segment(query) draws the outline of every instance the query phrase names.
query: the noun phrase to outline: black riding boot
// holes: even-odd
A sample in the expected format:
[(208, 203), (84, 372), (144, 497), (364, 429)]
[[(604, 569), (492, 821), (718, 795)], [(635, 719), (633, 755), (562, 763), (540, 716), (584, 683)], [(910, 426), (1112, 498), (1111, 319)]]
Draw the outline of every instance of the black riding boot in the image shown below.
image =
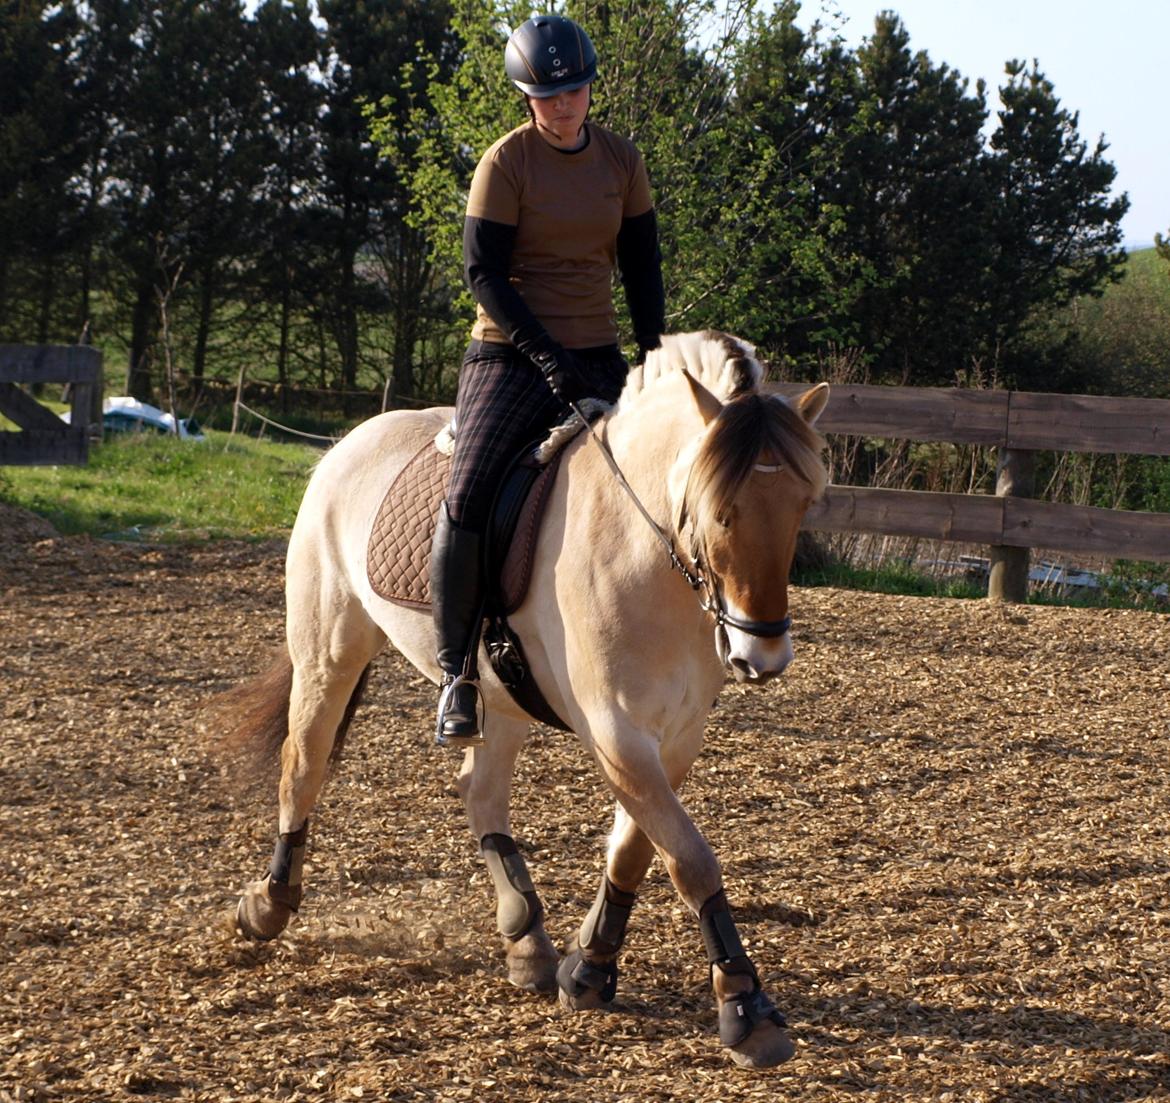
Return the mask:
[(437, 728), (438, 741), (464, 745), (481, 742), (477, 712), (478, 692), (476, 681), (462, 680), (470, 647), (478, 645), (477, 619), (482, 613), (483, 591), (480, 560), (480, 536), (478, 532), (458, 526), (451, 520), (445, 500), (440, 506), (431, 552), (430, 583), (438, 663), (443, 673)]

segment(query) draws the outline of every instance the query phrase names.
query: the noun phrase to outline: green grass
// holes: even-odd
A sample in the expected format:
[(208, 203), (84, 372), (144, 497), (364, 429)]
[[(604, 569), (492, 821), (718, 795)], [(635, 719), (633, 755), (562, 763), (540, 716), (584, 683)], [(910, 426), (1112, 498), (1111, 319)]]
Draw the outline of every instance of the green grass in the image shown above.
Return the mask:
[(0, 470), (0, 499), (46, 517), (63, 534), (85, 533), (106, 538), (178, 542), (226, 538), (258, 538), (285, 535), (292, 526), (309, 473), (322, 452), (302, 445), (268, 442), (213, 432), (206, 443), (184, 442), (165, 435), (128, 435), (112, 437), (92, 450), (88, 466), (13, 467)]
[(906, 596), (950, 597), (967, 599), (986, 597), (986, 591), (977, 584), (959, 579), (937, 579), (915, 571), (902, 564), (885, 564), (877, 568), (857, 568), (841, 562), (834, 562), (819, 568), (793, 571), (792, 583), (807, 586), (826, 586)]

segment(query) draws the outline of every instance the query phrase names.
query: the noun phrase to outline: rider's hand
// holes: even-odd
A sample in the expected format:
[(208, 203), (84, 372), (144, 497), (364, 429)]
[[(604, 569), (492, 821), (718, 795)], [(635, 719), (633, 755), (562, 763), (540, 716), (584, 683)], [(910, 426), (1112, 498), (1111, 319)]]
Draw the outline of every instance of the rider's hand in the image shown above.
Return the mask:
[(570, 351), (558, 345), (551, 345), (530, 356), (532, 360), (539, 368), (552, 391), (566, 403), (577, 401), (587, 393), (584, 378), (578, 358)]

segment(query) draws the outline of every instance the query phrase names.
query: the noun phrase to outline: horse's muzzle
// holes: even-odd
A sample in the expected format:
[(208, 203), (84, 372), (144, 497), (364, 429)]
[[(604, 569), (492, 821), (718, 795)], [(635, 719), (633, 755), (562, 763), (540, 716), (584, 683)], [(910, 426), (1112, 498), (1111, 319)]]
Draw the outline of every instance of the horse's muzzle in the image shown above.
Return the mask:
[(720, 626), (716, 632), (716, 648), (718, 657), (739, 684), (761, 684), (781, 675), (793, 659), (793, 646), (787, 634), (778, 639), (765, 639), (752, 636), (729, 627)]

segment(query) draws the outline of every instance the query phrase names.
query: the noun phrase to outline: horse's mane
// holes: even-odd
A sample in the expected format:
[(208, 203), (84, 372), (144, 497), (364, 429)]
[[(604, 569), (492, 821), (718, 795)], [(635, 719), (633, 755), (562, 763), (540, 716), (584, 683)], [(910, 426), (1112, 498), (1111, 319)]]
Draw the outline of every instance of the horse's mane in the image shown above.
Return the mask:
[(685, 370), (721, 400), (726, 401), (739, 394), (757, 390), (764, 374), (763, 369), (756, 357), (755, 347), (743, 339), (712, 330), (663, 335), (659, 347), (648, 352), (644, 364), (633, 367), (629, 373), (619, 401), (619, 408), (630, 403), (661, 378)]
[(661, 347), (648, 353), (645, 364), (632, 369), (619, 402), (619, 410), (666, 376), (685, 369), (725, 404), (702, 440), (688, 480), (683, 507), (697, 534), (728, 517), (733, 502), (755, 466), (783, 466), (808, 485), (811, 498), (819, 498), (829, 481), (822, 457), (825, 441), (781, 396), (762, 394), (759, 389), (764, 373), (750, 342), (711, 330), (663, 337)]

